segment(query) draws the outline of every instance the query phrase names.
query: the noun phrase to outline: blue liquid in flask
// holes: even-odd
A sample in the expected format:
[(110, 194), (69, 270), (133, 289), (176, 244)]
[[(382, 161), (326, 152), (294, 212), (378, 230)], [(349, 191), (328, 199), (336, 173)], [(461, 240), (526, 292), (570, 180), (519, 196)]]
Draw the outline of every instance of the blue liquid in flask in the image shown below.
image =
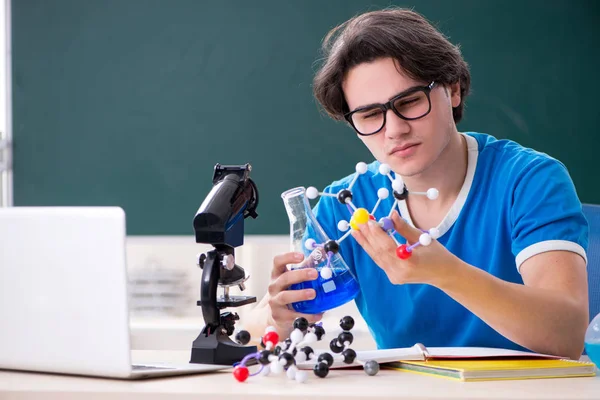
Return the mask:
[(297, 312), (309, 314), (317, 314), (335, 308), (353, 300), (357, 295), (359, 290), (359, 286), (352, 273), (348, 270), (344, 271), (340, 270), (336, 273), (335, 268), (332, 268), (334, 275), (331, 279), (323, 279), (320, 275), (315, 281), (307, 281), (291, 285), (290, 290), (314, 289), (316, 293), (316, 297), (310, 300), (292, 303), (292, 308)]
[(594, 318), (590, 323), (586, 331), (585, 338), (585, 350), (591, 361), (600, 369), (600, 313), (594, 317)]
[[(330, 240), (318, 223), (311, 209), (303, 187), (299, 187), (283, 192), (282, 197), (290, 222), (290, 234), (292, 251), (301, 252), (305, 255), (305, 261), (291, 269), (304, 268), (315, 268), (320, 275), (316, 280), (303, 282), (291, 285), (289, 289), (294, 290), (314, 289), (316, 293), (315, 299), (292, 303), (291, 307), (297, 312), (309, 314), (317, 314), (335, 308), (353, 300), (359, 292), (359, 286), (355, 277), (339, 253), (330, 255), (329, 262), (322, 246), (315, 249), (307, 249), (305, 245), (308, 239), (313, 239), (316, 243), (321, 245)], [(327, 280), (320, 273), (325, 268), (331, 268), (331, 274), (326, 274)]]
[(585, 350), (591, 361), (598, 367), (600, 364), (600, 342), (590, 343), (585, 342)]

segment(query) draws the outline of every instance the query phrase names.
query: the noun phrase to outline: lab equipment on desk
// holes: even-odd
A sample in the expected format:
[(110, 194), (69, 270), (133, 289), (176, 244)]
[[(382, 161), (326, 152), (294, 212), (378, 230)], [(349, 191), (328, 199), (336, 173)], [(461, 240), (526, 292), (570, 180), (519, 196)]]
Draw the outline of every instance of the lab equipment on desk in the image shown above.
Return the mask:
[[(250, 164), (228, 166), (216, 164), (213, 177), (213, 186), (198, 210), (193, 221), (196, 242), (214, 245), (214, 249), (198, 256), (197, 264), (203, 269), (200, 288), (200, 299), (196, 304), (201, 307), (205, 325), (198, 337), (193, 341), (190, 362), (205, 364), (232, 364), (239, 361), (249, 354), (256, 352), (256, 346), (246, 346), (247, 340), (233, 341), (230, 337), (235, 329), (235, 322), (240, 319), (236, 313), (228, 312), (221, 313), (221, 309), (228, 307), (237, 307), (256, 302), (255, 296), (233, 296), (229, 294), (230, 287), (237, 286), (244, 291), (247, 278), (243, 268), (236, 264), (234, 248), (243, 245), (244, 221), (247, 217), (257, 218), (256, 210), (258, 203), (258, 189), (249, 176), (251, 169)], [(225, 290), (220, 297), (217, 293), (219, 286)]]

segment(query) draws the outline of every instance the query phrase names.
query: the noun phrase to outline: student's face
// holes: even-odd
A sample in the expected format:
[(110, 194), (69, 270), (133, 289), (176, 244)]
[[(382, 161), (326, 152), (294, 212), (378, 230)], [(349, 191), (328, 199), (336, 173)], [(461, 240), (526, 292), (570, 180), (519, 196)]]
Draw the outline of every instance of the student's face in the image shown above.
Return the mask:
[[(447, 145), (451, 136), (456, 129), (452, 114), (452, 108), (460, 104), (460, 93), (458, 84), (453, 88), (446, 88), (440, 85), (435, 85), (430, 94), (431, 104), (431, 111), (420, 119), (409, 121), (401, 119), (391, 110), (387, 110), (385, 127), (377, 133), (369, 136), (359, 136), (378, 161), (390, 165), (393, 171), (403, 176), (415, 176), (425, 171), (436, 161)], [(377, 103), (385, 103), (398, 94), (414, 86), (427, 86), (431, 82), (420, 82), (407, 77), (391, 58), (386, 58), (367, 63), (359, 64), (348, 71), (342, 86), (350, 111), (362, 106)]]

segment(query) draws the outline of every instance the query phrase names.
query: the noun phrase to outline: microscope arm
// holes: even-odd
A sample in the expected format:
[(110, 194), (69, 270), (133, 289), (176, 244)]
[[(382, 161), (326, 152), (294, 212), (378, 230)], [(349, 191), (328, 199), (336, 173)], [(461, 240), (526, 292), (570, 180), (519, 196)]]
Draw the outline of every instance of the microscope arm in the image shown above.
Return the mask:
[(217, 303), (217, 295), (218, 283), (220, 275), (220, 266), (221, 262), (219, 254), (216, 250), (208, 251), (206, 260), (204, 262), (201, 282), (200, 301), (202, 308), (203, 317), (206, 327), (213, 331), (219, 327), (220, 323), (220, 312)]

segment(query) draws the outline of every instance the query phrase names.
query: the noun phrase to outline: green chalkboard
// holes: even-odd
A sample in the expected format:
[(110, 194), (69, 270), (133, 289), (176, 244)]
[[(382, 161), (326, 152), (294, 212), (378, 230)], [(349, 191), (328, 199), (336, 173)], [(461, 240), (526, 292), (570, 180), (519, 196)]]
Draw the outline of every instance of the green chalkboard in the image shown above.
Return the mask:
[(486, 132), (501, 138), (510, 138), (554, 156), (567, 164), (583, 202), (600, 203), (597, 173), (600, 115), (596, 98), (600, 92), (598, 47), (600, 6), (594, 1), (536, 1), (424, 0), (409, 2), (342, 0), (259, 0), (255, 1), (147, 0), (12, 0), (12, 66), (15, 205), (121, 205), (128, 214), (128, 234), (192, 234), (192, 218), (210, 188), (214, 164), (251, 164), (260, 195), (259, 218), (246, 224), (246, 234), (280, 234), (288, 232), (288, 221), (279, 195), (286, 189), (299, 185), (320, 187), (352, 172), (357, 161), (372, 161), (372, 157), (348, 127), (321, 115), (311, 95), (311, 81), (318, 62), (320, 41), (329, 29), (358, 13), (394, 4), (412, 7), (426, 16), (461, 47), (472, 70), (472, 96), (468, 99), (466, 116), (459, 129)]

